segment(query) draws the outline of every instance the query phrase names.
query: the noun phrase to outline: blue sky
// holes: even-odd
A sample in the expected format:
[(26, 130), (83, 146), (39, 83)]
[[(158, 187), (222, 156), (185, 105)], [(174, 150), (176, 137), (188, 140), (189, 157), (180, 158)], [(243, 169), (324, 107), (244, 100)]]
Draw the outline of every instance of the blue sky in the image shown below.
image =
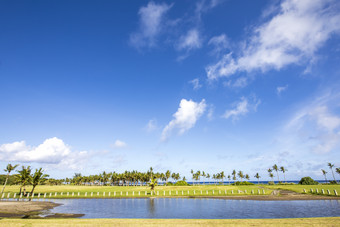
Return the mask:
[(241, 0), (160, 1), (22, 1), (0, 1), (0, 163), (4, 168), (8, 162), (44, 168), (52, 177), (66, 177), (78, 172), (87, 175), (104, 171), (146, 170), (152, 165), (156, 171), (164, 172), (168, 169), (189, 177), (191, 169), (205, 171), (212, 174), (223, 171), (241, 170), (253, 177), (258, 171), (264, 181), (269, 179), (267, 169), (275, 164), (288, 168), (287, 179), (297, 180), (304, 176), (322, 179), (321, 169), (327, 169), (328, 161), (339, 167), (340, 131), (340, 36), (340, 4), (334, 0), (303, 0), (261, 1)]

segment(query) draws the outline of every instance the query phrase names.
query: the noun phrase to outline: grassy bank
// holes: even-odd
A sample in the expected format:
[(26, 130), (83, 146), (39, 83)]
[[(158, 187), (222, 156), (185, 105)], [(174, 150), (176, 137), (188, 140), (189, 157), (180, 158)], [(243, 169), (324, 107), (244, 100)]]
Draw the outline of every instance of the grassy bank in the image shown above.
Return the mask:
[[(40, 197), (42, 197), (46, 194), (46, 198), (73, 198), (71, 197), (85, 198), (122, 197), (169, 196), (175, 197), (178, 196), (222, 196), (229, 195), (227, 196), (252, 195), (267, 195), (271, 193), (273, 189), (265, 189), (261, 186), (215, 186), (211, 185), (191, 186), (162, 186), (156, 187), (155, 193), (151, 194), (150, 188), (145, 186), (140, 187), (128, 186), (130, 187), (107, 186), (75, 186), (71, 185), (53, 186), (42, 185), (37, 187), (34, 192), (36, 198), (40, 192)], [(7, 198), (9, 192), (11, 199), (16, 192), (18, 198), (19, 186), (6, 186), (4, 198)], [(29, 192), (32, 187), (26, 187), (26, 191)]]
[(234, 226), (340, 226), (340, 217), (331, 217), (329, 218), (310, 218), (288, 219), (214, 219), (216, 220), (208, 219), (46, 219), (42, 220), (24, 219), (4, 219), (0, 220), (0, 225), (5, 226), (51, 226), (49, 227), (58, 226), (227, 226), (225, 225)]
[[(334, 189), (339, 193), (340, 191), (340, 185), (250, 185), (246, 186), (218, 185), (183, 186), (160, 186), (156, 187), (155, 193), (151, 194), (150, 188), (145, 186), (140, 187), (140, 186), (135, 187), (133, 186), (126, 187), (110, 186), (78, 186), (70, 185), (54, 186), (40, 185), (36, 187), (34, 197), (36, 198), (40, 192), (40, 197), (44, 197), (46, 193), (46, 198), (90, 198), (137, 197), (164, 196), (169, 196), (173, 197), (180, 196), (193, 196), (197, 197), (204, 196), (222, 196), (259, 195), (267, 195), (271, 194), (273, 190), (288, 190), (303, 193), (305, 188), (307, 194), (318, 194), (328, 196), (328, 189), (331, 195), (335, 195)], [(4, 198), (8, 198), (8, 192), (10, 198), (12, 198), (16, 192), (16, 199), (19, 195), (19, 186), (7, 186), (5, 190)], [(26, 187), (26, 191), (30, 192), (31, 188), (30, 186)], [(323, 189), (325, 194), (321, 194)], [(313, 188), (313, 193), (311, 191)]]
[[(340, 194), (340, 184), (336, 185), (269, 185), (265, 186), (266, 188), (271, 189), (288, 190), (293, 191), (299, 193), (313, 194), (324, 195), (328, 195), (328, 191), (326, 190), (329, 190), (330, 195), (334, 196), (335, 194), (334, 190), (336, 190), (339, 196)], [(322, 193), (322, 189), (323, 189), (325, 194)], [(305, 190), (306, 192), (303, 191)], [(311, 190), (312, 188), (312, 192)]]

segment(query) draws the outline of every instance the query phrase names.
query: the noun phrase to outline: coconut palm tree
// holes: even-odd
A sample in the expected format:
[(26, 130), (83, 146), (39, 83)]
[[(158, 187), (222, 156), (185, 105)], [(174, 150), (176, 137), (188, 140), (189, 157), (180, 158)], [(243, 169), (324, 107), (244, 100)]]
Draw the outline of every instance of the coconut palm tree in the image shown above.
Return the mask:
[(231, 177), (230, 175), (227, 176), (228, 180), (228, 184), (230, 185), (230, 181)]
[(286, 184), (285, 176), (285, 172), (288, 170), (286, 169), (282, 166), (280, 168), (281, 173), (282, 171), (284, 175), (284, 181)]
[(3, 193), (5, 188), (10, 174), (18, 165), (18, 164), (13, 166), (10, 164), (8, 164), (5, 170), (4, 168), (5, 173), (6, 172), (8, 172), (6, 178), (3, 188), (1, 192), (1, 196)]
[(260, 176), (259, 173), (256, 173), (254, 177), (258, 179), (258, 183), (259, 185), (259, 180)]
[(42, 168), (38, 169), (40, 170), (36, 169), (34, 174), (29, 178), (29, 183), (33, 186), (31, 191), (31, 195), (33, 195), (35, 187), (40, 184), (44, 183), (47, 179), (48, 176), (49, 178), (49, 175), (43, 173), (43, 172)]
[(322, 172), (325, 178), (326, 183), (327, 183), (327, 179), (326, 176), (327, 172), (325, 170), (321, 169)]
[(17, 183), (21, 185), (20, 188), (19, 194), (21, 194), (23, 188), (24, 195), (26, 195), (26, 193), (25, 186), (29, 184), (30, 180), (31, 169), (29, 165), (28, 167), (22, 166), (22, 170), (18, 171), (17, 170), (18, 174), (16, 176), (15, 174), (16, 182)]
[(242, 183), (243, 181), (244, 176), (242, 171), (240, 171), (239, 170), (238, 175), (241, 180)]
[(224, 185), (224, 181), (223, 181), (226, 176), (225, 175), (224, 171), (223, 170), (220, 174), (220, 175), (222, 182), (223, 186)]
[[(206, 177), (208, 180), (208, 182), (210, 178), (210, 174), (208, 173), (207, 172)], [(209, 184), (210, 184), (210, 183), (209, 182)]]
[(279, 177), (278, 171), (278, 167), (275, 163), (273, 166), (273, 170), (275, 170), (277, 174), (278, 180), (278, 184), (280, 182)]
[(203, 185), (205, 185), (205, 182), (206, 174), (203, 170), (202, 173), (202, 175), (200, 176), (202, 176), (204, 180), (203, 181)]
[(166, 185), (168, 182), (169, 177), (170, 179), (171, 174), (170, 170), (167, 170), (165, 174), (166, 181)]
[(335, 183), (337, 183), (335, 179), (334, 173), (333, 170), (334, 164), (328, 163), (328, 165), (332, 172), (333, 178)]
[(233, 170), (232, 173), (233, 177), (233, 181), (236, 181), (237, 180), (236, 175), (236, 170)]

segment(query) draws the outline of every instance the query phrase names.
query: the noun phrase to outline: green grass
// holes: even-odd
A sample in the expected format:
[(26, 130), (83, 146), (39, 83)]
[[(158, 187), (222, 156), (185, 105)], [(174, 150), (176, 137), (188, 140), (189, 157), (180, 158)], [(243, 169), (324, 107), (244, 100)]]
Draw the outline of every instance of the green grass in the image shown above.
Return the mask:
[[(298, 193), (304, 193), (304, 189), (306, 190), (306, 194), (313, 194), (324, 195), (328, 195), (327, 189), (328, 190), (330, 191), (330, 195), (334, 196), (335, 194), (334, 190), (336, 190), (339, 196), (340, 194), (340, 184), (337, 185), (266, 185), (265, 187), (269, 189), (277, 189), (294, 191)], [(326, 194), (322, 194), (322, 189), (324, 189), (324, 193)], [(317, 194), (316, 189), (318, 189), (318, 193)], [(313, 189), (313, 192), (311, 192), (311, 189)]]
[(0, 225), (12, 227), (21, 226), (47, 226), (51, 227), (58, 226), (340, 226), (340, 217), (328, 217), (326, 218), (305, 218), (283, 219), (37, 219), (4, 219), (0, 220)]
[[(99, 198), (129, 197), (162, 196), (169, 196), (173, 197), (180, 196), (193, 196), (197, 197), (206, 196), (220, 196), (255, 195), (263, 195), (263, 189), (258, 186), (250, 185), (252, 186), (216, 186), (212, 185), (190, 186), (160, 186), (156, 187), (155, 194), (151, 195), (150, 188), (145, 186), (140, 187), (140, 186), (135, 187), (133, 186), (126, 187), (110, 186), (78, 186), (68, 185), (56, 186), (38, 185), (33, 193), (35, 193), (34, 197), (36, 198), (40, 192), (40, 198), (43, 198), (46, 192), (46, 198)], [(4, 198), (7, 198), (9, 192), (11, 199), (15, 192), (18, 199), (19, 186), (6, 186)], [(272, 189), (265, 189), (264, 192), (267, 195), (271, 193)], [(31, 191), (31, 187), (26, 187), (27, 192)]]

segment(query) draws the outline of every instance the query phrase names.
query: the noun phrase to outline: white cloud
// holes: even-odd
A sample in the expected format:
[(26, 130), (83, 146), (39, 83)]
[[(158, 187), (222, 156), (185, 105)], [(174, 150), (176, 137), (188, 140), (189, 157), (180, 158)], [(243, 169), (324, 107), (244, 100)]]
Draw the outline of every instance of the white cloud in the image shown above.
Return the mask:
[(193, 89), (196, 90), (200, 89), (202, 86), (200, 83), (198, 78), (196, 78), (188, 82), (191, 83), (193, 85)]
[(174, 114), (173, 115), (174, 119), (170, 121), (166, 127), (163, 130), (161, 139), (164, 141), (169, 138), (172, 133), (173, 130), (177, 130), (180, 135), (192, 128), (196, 123), (198, 119), (202, 116), (206, 109), (206, 104), (204, 99), (199, 103), (195, 102), (191, 100), (182, 99), (180, 103), (180, 105), (176, 113)]
[(259, 105), (261, 101), (253, 97), (250, 99), (243, 97), (240, 98), (242, 99), (238, 102), (237, 102), (234, 104), (235, 108), (228, 110), (226, 110), (225, 114), (222, 116), (227, 119), (230, 118), (234, 119), (232, 120), (236, 120), (240, 117), (238, 116), (243, 116), (247, 114), (248, 112), (252, 111), (256, 111), (258, 106)]
[[(288, 135), (292, 135), (296, 138), (297, 142), (308, 148), (309, 150), (319, 154), (328, 153), (340, 146), (340, 118), (339, 114), (336, 114), (339, 109), (338, 102), (340, 99), (340, 94), (328, 94), (317, 99), (311, 103), (305, 106), (295, 113), (285, 126), (285, 130)], [(334, 111), (330, 110), (334, 108)]]
[(201, 48), (202, 44), (202, 43), (198, 29), (191, 29), (185, 35), (181, 36), (177, 45), (177, 49), (180, 50), (185, 50), (189, 51), (195, 49)]
[(208, 45), (213, 46), (213, 49), (212, 54), (217, 55), (218, 55), (223, 51), (228, 48), (229, 48), (230, 45), (227, 36), (224, 34), (220, 34), (222, 35), (212, 37), (209, 41), (208, 44)]
[(76, 152), (71, 150), (70, 146), (66, 145), (62, 140), (55, 137), (44, 140), (44, 142), (36, 147), (26, 145), (26, 141), (15, 142), (7, 144), (2, 144), (0, 147), (0, 160), (20, 162), (33, 162), (51, 164), (59, 165), (63, 163), (65, 168), (73, 168), (78, 161), (82, 160), (81, 156), (82, 157), (88, 156), (86, 151)]
[(140, 20), (140, 24), (139, 31), (134, 33), (130, 35), (130, 43), (134, 46), (138, 48), (143, 47), (152, 47), (156, 45), (157, 36), (162, 32), (164, 16), (173, 5), (162, 4), (158, 4), (151, 1), (148, 5), (140, 8), (139, 12)]
[(240, 51), (239, 55), (234, 57), (232, 52), (225, 55), (215, 64), (206, 67), (207, 75), (209, 79), (216, 79), (220, 77), (227, 77), (237, 72), (250, 72), (256, 70), (260, 70), (264, 72), (271, 69), (278, 70), (290, 64), (296, 64), (309, 63), (314, 60), (316, 51), (333, 35), (339, 33), (340, 29), (340, 24), (339, 5), (333, 0), (316, 0), (312, 1), (306, 0), (286, 0), (281, 3), (279, 12), (268, 21), (260, 26), (256, 26), (250, 39)]
[(128, 145), (124, 142), (120, 140), (116, 140), (114, 144), (114, 148), (123, 148), (127, 146)]
[(151, 132), (157, 129), (157, 121), (154, 119), (150, 119), (152, 120), (149, 120), (145, 128), (147, 132)]
[(288, 88), (288, 85), (284, 85), (286, 86), (280, 86), (276, 88), (277, 95), (279, 95)]

